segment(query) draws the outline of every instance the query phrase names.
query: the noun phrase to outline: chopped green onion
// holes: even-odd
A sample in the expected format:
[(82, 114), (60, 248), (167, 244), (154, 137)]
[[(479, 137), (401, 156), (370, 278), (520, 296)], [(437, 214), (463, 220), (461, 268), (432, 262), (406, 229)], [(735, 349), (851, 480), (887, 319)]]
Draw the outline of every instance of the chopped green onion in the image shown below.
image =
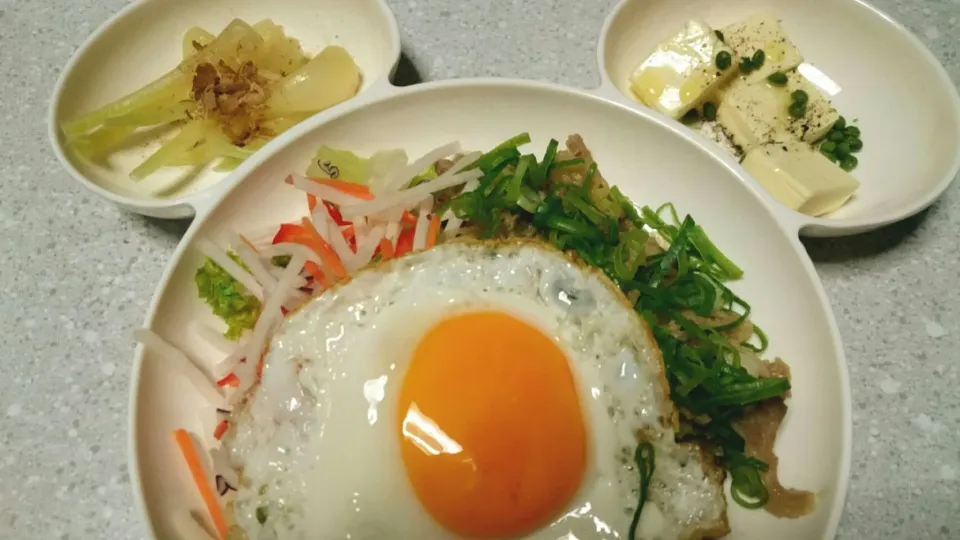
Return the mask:
[(655, 452), (651, 443), (647, 442), (642, 442), (637, 447), (634, 458), (640, 477), (639, 497), (637, 507), (634, 512), (628, 534), (628, 540), (636, 540), (636, 533), (643, 508), (648, 497), (648, 493), (655, 469)]
[(546, 180), (547, 176), (556, 156), (559, 143), (556, 139), (551, 139), (547, 147), (542, 163), (531, 171), (531, 182), (534, 188), (538, 188), (542, 186)]
[(743, 507), (750, 509), (755, 509), (763, 507), (769, 499), (769, 493), (762, 480), (761, 473), (766, 471), (769, 467), (764, 463), (754, 458), (747, 457), (740, 454), (732, 458), (733, 464), (729, 468), (731, 475), (731, 494), (734, 500)]

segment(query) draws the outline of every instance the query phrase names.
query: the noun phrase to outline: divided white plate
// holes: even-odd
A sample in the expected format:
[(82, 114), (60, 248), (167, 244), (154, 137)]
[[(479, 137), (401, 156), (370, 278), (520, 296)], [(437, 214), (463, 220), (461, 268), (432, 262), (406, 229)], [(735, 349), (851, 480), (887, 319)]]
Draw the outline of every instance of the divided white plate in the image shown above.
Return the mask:
[[(569, 134), (581, 133), (597, 159), (605, 177), (639, 203), (674, 202), (681, 212), (693, 215), (718, 245), (747, 272), (732, 288), (754, 306), (754, 318), (770, 334), (771, 354), (783, 357), (792, 367), (794, 391), (777, 446), (784, 483), (819, 493), (817, 512), (798, 520), (778, 520), (765, 513), (729, 506), (734, 539), (828, 539), (834, 536), (843, 507), (849, 474), (851, 443), (851, 403), (846, 364), (833, 316), (813, 267), (797, 238), (797, 230), (789, 228), (731, 159), (717, 149), (703, 144), (681, 125), (653, 113), (574, 90), (540, 83), (502, 80), (458, 80), (397, 89), (382, 87), (310, 119), (270, 143), (236, 171), (236, 182), (222, 183), (210, 189), (217, 195), (198, 208), (198, 216), (169, 265), (153, 299), (145, 325), (193, 357), (209, 364), (219, 358), (197, 330), (198, 324), (217, 324), (197, 295), (193, 277), (202, 257), (193, 248), (198, 237), (225, 240), (231, 232), (270, 226), (306, 215), (304, 196), (282, 182), (287, 173), (304, 170), (314, 150), (323, 144), (368, 154), (380, 149), (403, 148), (413, 156), (458, 138), (465, 148), (486, 149), (519, 132), (530, 131), (534, 141), (529, 150), (541, 153), (550, 137), (562, 140)], [(181, 368), (140, 347), (135, 362), (131, 400), (131, 477), (155, 538), (187, 540), (177, 531), (183, 515), (205, 509), (171, 438), (172, 429), (185, 428), (201, 436), (203, 445), (213, 444), (214, 410), (187, 381)]]
[(63, 138), (59, 128), (61, 122), (107, 103), (139, 88), (177, 66), (181, 60), (181, 42), (185, 31), (196, 25), (218, 34), (233, 18), (240, 18), (251, 24), (267, 18), (284, 27), (287, 34), (299, 40), (308, 54), (315, 54), (328, 45), (341, 45), (352, 55), (363, 76), (362, 92), (378, 84), (386, 84), (400, 57), (400, 40), (395, 18), (382, 0), (230, 0), (138, 0), (122, 10), (96, 30), (78, 50), (66, 66), (54, 90), (48, 122), (48, 134), (58, 159), (72, 176), (91, 191), (130, 211), (161, 218), (180, 218), (192, 216), (196, 205), (209, 194), (209, 188), (230, 176), (207, 167), (194, 176), (189, 167), (167, 167), (141, 181), (130, 180), (128, 173), (161, 145), (155, 138), (111, 154), (108, 167), (74, 159), (64, 151)]
[[(825, 218), (814, 218), (784, 209), (784, 219), (796, 222), (804, 236), (838, 236), (867, 231), (913, 215), (933, 203), (956, 176), (960, 165), (960, 96), (945, 70), (918, 39), (884, 13), (859, 0), (732, 0), (720, 2), (705, 0), (624, 0), (609, 16), (602, 32), (598, 54), (603, 83), (601, 92), (608, 97), (642, 108), (631, 96), (628, 77), (658, 43), (680, 29), (687, 20), (698, 17), (718, 28), (764, 10), (780, 17), (786, 31), (809, 65), (836, 83), (830, 98), (841, 114), (861, 127), (864, 149), (854, 175), (862, 184), (853, 201)], [(697, 136), (700, 145), (714, 145), (710, 140)]]

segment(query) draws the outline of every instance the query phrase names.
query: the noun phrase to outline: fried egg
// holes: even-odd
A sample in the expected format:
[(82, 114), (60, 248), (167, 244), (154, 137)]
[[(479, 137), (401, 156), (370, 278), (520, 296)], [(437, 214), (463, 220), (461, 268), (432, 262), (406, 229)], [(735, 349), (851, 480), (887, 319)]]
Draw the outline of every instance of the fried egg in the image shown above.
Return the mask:
[(233, 537), (255, 539), (446, 539), (477, 538), (576, 539), (627, 538), (641, 483), (632, 457), (640, 439), (655, 444), (656, 470), (638, 528), (641, 538), (681, 538), (727, 524), (721, 482), (695, 448), (674, 444), (675, 409), (670, 401), (659, 352), (649, 330), (616, 287), (597, 271), (584, 268), (554, 249), (538, 243), (448, 243), (360, 271), (351, 280), (315, 298), (285, 320), (270, 342), (261, 382), (237, 416), (225, 443), (242, 479), (233, 506)]

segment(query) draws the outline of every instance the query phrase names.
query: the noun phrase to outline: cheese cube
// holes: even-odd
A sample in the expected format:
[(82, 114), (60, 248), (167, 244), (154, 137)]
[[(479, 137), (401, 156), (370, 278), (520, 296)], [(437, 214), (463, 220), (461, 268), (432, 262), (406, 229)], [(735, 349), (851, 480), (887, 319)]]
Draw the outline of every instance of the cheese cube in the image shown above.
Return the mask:
[(717, 113), (718, 121), (733, 143), (745, 153), (761, 145), (772, 141), (776, 134), (787, 129), (789, 122), (786, 118), (790, 115), (787, 110), (790, 103), (790, 93), (783, 87), (775, 87), (763, 82), (752, 84), (744, 80), (737, 80), (725, 91)]
[[(840, 116), (829, 101), (816, 87), (796, 71), (788, 73), (787, 85), (775, 86), (765, 80), (753, 83), (743, 79), (735, 80), (723, 90), (717, 116), (721, 126), (735, 144), (747, 152), (758, 146), (772, 141), (778, 133), (785, 132), (809, 143), (813, 143), (825, 136)], [(792, 92), (802, 89), (808, 96), (806, 113), (797, 119), (788, 112), (793, 99)]]
[(734, 52), (734, 66), (738, 65), (741, 58), (753, 56), (757, 50), (764, 50), (765, 60), (762, 66), (745, 77), (749, 83), (760, 81), (775, 72), (788, 72), (803, 63), (803, 58), (797, 48), (788, 38), (779, 20), (771, 14), (761, 12), (721, 29), (725, 42)]
[(795, 140), (790, 135), (782, 134), (776, 141), (756, 148), (747, 153), (742, 165), (763, 187), (785, 206), (808, 215), (817, 216), (831, 212), (842, 206), (855, 192), (859, 186), (858, 181), (808, 145)]
[(679, 33), (658, 45), (657, 49), (638, 67), (631, 78), (631, 89), (639, 100), (649, 107), (677, 119), (693, 108), (697, 107), (713, 90), (736, 73), (735, 64), (723, 71), (717, 68), (714, 60), (720, 51), (733, 52), (719, 40), (712, 28), (704, 22), (691, 19)]
[(789, 131), (798, 138), (810, 143), (814, 143), (826, 135), (840, 116), (825, 95), (815, 86), (798, 72), (792, 72), (788, 74), (787, 91), (803, 90), (808, 96), (807, 111), (805, 115), (798, 119), (790, 117)]

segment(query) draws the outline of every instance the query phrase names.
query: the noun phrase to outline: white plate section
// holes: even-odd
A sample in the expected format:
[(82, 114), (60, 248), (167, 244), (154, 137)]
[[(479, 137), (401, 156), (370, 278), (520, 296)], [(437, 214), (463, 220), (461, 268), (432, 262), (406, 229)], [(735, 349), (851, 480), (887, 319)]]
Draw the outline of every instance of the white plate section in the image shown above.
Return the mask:
[(215, 172), (211, 165), (197, 172), (189, 167), (167, 167), (140, 181), (131, 180), (128, 173), (161, 145), (159, 138), (146, 136), (112, 154), (105, 165), (74, 158), (65, 151), (60, 123), (132, 92), (177, 66), (182, 58), (183, 33), (197, 25), (217, 35), (232, 19), (239, 18), (251, 24), (267, 18), (283, 27), (286, 34), (299, 40), (307, 54), (314, 55), (328, 45), (340, 45), (349, 52), (360, 69), (363, 80), (361, 91), (386, 82), (399, 61), (400, 43), (396, 21), (383, 0), (228, 0), (139, 0), (129, 5), (97, 29), (68, 62), (54, 90), (48, 121), (48, 135), (60, 162), (76, 180), (95, 193), (130, 211), (161, 218), (192, 217), (196, 200), (206, 198), (211, 187), (229, 178), (230, 174)]
[[(789, 222), (797, 224), (806, 236), (839, 236), (865, 232), (910, 216), (932, 204), (956, 176), (960, 167), (960, 96), (945, 70), (916, 37), (884, 13), (859, 0), (731, 0), (720, 2), (704, 0), (624, 0), (613, 10), (602, 30), (598, 54), (603, 83), (601, 92), (612, 99), (627, 100), (637, 107), (644, 107), (633, 98), (628, 79), (659, 42), (680, 30), (686, 21), (698, 17), (717, 29), (761, 11), (771, 13), (781, 19), (786, 32), (805, 58), (804, 74), (824, 90), (840, 113), (861, 128), (864, 147), (853, 175), (862, 183), (854, 198), (841, 208), (823, 218), (814, 218), (786, 210)], [(697, 137), (702, 145), (715, 145), (705, 137)]]

